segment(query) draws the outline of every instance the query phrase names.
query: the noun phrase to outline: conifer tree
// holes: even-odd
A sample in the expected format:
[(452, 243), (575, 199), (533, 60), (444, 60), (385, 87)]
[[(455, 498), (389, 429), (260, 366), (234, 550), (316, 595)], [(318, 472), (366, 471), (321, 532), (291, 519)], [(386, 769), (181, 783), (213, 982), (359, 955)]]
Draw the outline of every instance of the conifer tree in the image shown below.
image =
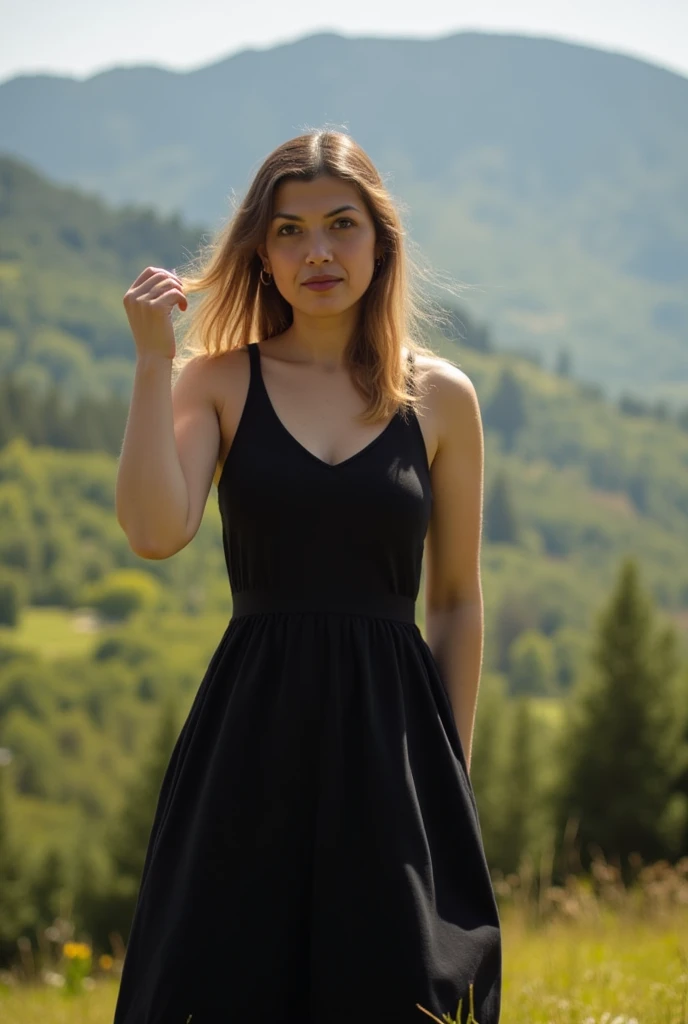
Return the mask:
[(509, 688), (512, 695), (554, 696), (556, 692), (554, 647), (551, 640), (539, 631), (530, 629), (523, 632), (512, 644), (509, 653)]
[(565, 772), (557, 816), (559, 836), (569, 816), (578, 822), (578, 842), (583, 868), (588, 869), (595, 844), (608, 859), (618, 863), (626, 876), (629, 855), (636, 851), (647, 862), (671, 855), (686, 810), (671, 794), (682, 763), (682, 720), (677, 699), (675, 661), (669, 652), (673, 644), (667, 631), (656, 632), (650, 599), (642, 592), (636, 562), (630, 557), (624, 561), (609, 604), (600, 614), (592, 654), (592, 674), (575, 688), (562, 750)]
[(175, 704), (170, 697), (162, 706), (155, 736), (138, 774), (128, 788), (120, 811), (110, 828), (106, 844), (109, 855), (109, 877), (103, 873), (90, 848), (84, 849), (80, 855), (75, 910), (75, 919), (106, 949), (111, 933), (116, 933), (126, 942), (134, 912), (162, 783), (178, 734)]
[(502, 437), (505, 451), (509, 452), (513, 450), (519, 433), (527, 423), (526, 405), (522, 386), (512, 369), (503, 369), (497, 388), (486, 406), (483, 415), (485, 427), (497, 431)]
[(529, 848), (532, 839), (533, 813), (536, 802), (536, 776), (533, 743), (533, 725), (529, 698), (522, 696), (514, 700), (512, 707), (512, 719), (505, 777), (503, 816), (500, 840), (500, 867), (505, 873), (517, 871), (524, 855)]
[(10, 785), (9, 766), (11, 762), (11, 752), (6, 748), (0, 747), (0, 963), (5, 964), (16, 951), (16, 941), (32, 918), (32, 909), (29, 904), (25, 877), (22, 872), (19, 852), (11, 834), (9, 807), (9, 795)]
[(123, 892), (135, 895), (141, 878), (152, 825), (164, 775), (178, 734), (177, 717), (174, 703), (169, 699), (163, 703), (155, 737), (139, 773), (130, 786), (114, 831), (110, 848), (111, 860)]
[(485, 504), (484, 526), (486, 539), (494, 543), (517, 544), (519, 534), (518, 525), (509, 482), (505, 472), (500, 470), (496, 476), (490, 493)]
[(505, 689), (502, 677), (497, 674), (483, 673), (480, 685), (480, 692), (472, 751), (470, 777), (478, 810), (482, 837), (488, 864), (497, 865), (500, 852), (500, 832), (503, 810), (501, 784), (503, 776), (502, 753), (504, 747)]
[(32, 883), (32, 896), (39, 925), (48, 926), (56, 917), (60, 916), (63, 896), (69, 891), (69, 882), (67, 866), (64, 853), (56, 847), (50, 847), (44, 854), (39, 866), (35, 873)]
[(555, 372), (558, 376), (567, 378), (571, 376), (572, 368), (572, 360), (570, 351), (563, 347), (559, 352), (556, 361), (555, 368)]

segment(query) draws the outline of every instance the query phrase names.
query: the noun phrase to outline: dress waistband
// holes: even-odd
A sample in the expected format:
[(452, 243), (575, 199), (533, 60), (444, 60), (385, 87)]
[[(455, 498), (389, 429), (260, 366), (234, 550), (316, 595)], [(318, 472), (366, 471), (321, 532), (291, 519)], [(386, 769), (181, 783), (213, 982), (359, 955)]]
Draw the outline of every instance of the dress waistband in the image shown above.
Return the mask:
[(232, 619), (254, 614), (273, 613), (330, 613), (346, 615), (362, 615), (392, 619), (415, 624), (415, 599), (403, 595), (387, 594), (368, 595), (362, 594), (352, 596), (343, 594), (332, 595), (314, 594), (309, 596), (293, 595), (283, 595), (270, 591), (251, 590), (235, 592), (232, 596), (233, 606)]

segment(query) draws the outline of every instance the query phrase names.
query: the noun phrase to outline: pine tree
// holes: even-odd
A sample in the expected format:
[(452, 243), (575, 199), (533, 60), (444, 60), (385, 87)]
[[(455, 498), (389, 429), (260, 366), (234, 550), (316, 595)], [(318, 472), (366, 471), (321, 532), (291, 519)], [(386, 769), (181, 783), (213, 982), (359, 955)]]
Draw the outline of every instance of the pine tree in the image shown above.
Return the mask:
[(130, 787), (114, 830), (110, 850), (111, 862), (124, 889), (134, 895), (140, 882), (152, 826), (163, 779), (178, 733), (175, 705), (170, 699), (163, 704), (156, 733), (151, 748), (138, 776)]
[(26, 880), (22, 872), (20, 854), (12, 836), (9, 809), (9, 793), (10, 787), (9, 766), (11, 762), (11, 752), (6, 748), (0, 748), (0, 963), (5, 963), (16, 951), (16, 941), (32, 918), (32, 909), (29, 905)]
[(593, 844), (599, 847), (607, 859), (617, 862), (626, 874), (629, 855), (637, 851), (646, 862), (671, 855), (671, 845), (680, 832), (684, 809), (671, 794), (682, 763), (682, 716), (676, 712), (675, 660), (668, 653), (673, 644), (666, 630), (656, 633), (650, 599), (641, 591), (637, 566), (632, 558), (624, 560), (611, 600), (599, 617), (592, 655), (593, 674), (574, 690), (569, 727), (564, 739), (563, 756), (566, 769), (558, 815), (559, 835), (568, 817), (578, 820), (578, 841), (583, 868), (589, 867)]
[(65, 893), (69, 891), (69, 883), (67, 865), (64, 853), (58, 848), (50, 847), (44, 854), (34, 876), (32, 883), (32, 896), (35, 907), (38, 923), (44, 926), (49, 925), (61, 912), (62, 900)]
[(525, 400), (522, 386), (518, 378), (512, 370), (507, 368), (503, 370), (495, 392), (486, 406), (483, 415), (485, 427), (497, 431), (502, 437), (505, 451), (513, 451), (519, 433), (527, 423)]
[(481, 681), (472, 751), (470, 777), (478, 810), (483, 843), (488, 863), (497, 865), (500, 852), (500, 832), (503, 808), (501, 785), (503, 776), (501, 759), (503, 747), (505, 698), (502, 676), (484, 672)]
[(513, 716), (505, 777), (503, 817), (500, 839), (500, 866), (505, 873), (518, 871), (523, 855), (528, 851), (532, 837), (533, 813), (536, 801), (536, 776), (533, 743), (533, 726), (529, 698), (520, 696), (513, 703)]
[(99, 865), (93, 860), (90, 850), (84, 850), (79, 869), (79, 882), (76, 897), (75, 919), (105, 947), (110, 933), (116, 933), (126, 942), (134, 912), (143, 873), (153, 823), (163, 781), (178, 734), (175, 703), (169, 698), (161, 709), (157, 730), (148, 753), (137, 776), (128, 788), (120, 811), (110, 828), (107, 843), (109, 855), (109, 878), (103, 877)]
[(539, 631), (530, 629), (523, 632), (512, 644), (509, 653), (509, 687), (511, 695), (554, 696), (556, 692), (554, 647), (552, 641)]
[(504, 471), (499, 471), (496, 476), (490, 493), (485, 504), (484, 526), (486, 539), (494, 543), (517, 544), (519, 535), (518, 524), (508, 479)]
[(570, 351), (564, 348), (559, 351), (555, 366), (555, 372), (558, 376), (567, 378), (571, 376), (572, 370), (572, 360)]

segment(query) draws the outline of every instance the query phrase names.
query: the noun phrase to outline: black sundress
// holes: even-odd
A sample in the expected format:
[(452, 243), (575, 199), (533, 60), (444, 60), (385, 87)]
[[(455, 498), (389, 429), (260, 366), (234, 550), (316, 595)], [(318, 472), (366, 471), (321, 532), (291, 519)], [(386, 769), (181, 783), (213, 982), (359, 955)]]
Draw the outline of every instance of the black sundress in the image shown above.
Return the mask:
[(160, 792), (123, 968), (113, 1024), (422, 1024), (430, 1020), (417, 1003), (441, 1019), (463, 1002), (462, 1023), (468, 1017), (469, 983), (473, 983), (475, 1020), (481, 1024), (497, 1024), (500, 1013), (502, 962), (500, 919), (482, 843), (478, 814), (449, 697), (433, 655), (414, 620), (424, 543), (432, 506), (431, 478), (423, 435), (414, 411), (400, 408), (380, 434), (354, 455), (332, 466), (303, 447), (279, 420), (263, 381), (259, 347), (250, 344), (250, 389), (218, 486), (224, 548), (233, 600), (233, 613), (198, 689), (172, 753)]

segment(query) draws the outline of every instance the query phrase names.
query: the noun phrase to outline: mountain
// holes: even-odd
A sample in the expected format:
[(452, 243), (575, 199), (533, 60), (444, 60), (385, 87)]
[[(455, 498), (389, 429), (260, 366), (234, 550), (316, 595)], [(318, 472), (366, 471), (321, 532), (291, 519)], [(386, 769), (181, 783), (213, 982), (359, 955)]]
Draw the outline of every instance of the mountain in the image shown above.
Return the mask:
[(180, 73), (149, 67), (114, 69), (82, 81), (47, 75), (20, 76), (0, 85), (0, 136), (4, 152), (25, 159), (59, 182), (73, 184), (118, 203), (148, 204), (165, 214), (176, 213), (214, 229), (231, 214), (230, 193), (243, 191), (261, 159), (279, 142), (315, 125), (344, 126), (369, 151), (407, 211), (409, 229), (436, 268), (467, 284), (462, 296), (474, 313), (491, 321), (504, 347), (534, 350), (551, 362), (562, 348), (570, 353), (576, 375), (602, 383), (613, 395), (625, 390), (685, 403), (688, 391), (688, 79), (635, 59), (553, 40), (464, 33), (436, 40), (352, 39), (326, 33), (263, 51), (249, 50), (195, 71)]

